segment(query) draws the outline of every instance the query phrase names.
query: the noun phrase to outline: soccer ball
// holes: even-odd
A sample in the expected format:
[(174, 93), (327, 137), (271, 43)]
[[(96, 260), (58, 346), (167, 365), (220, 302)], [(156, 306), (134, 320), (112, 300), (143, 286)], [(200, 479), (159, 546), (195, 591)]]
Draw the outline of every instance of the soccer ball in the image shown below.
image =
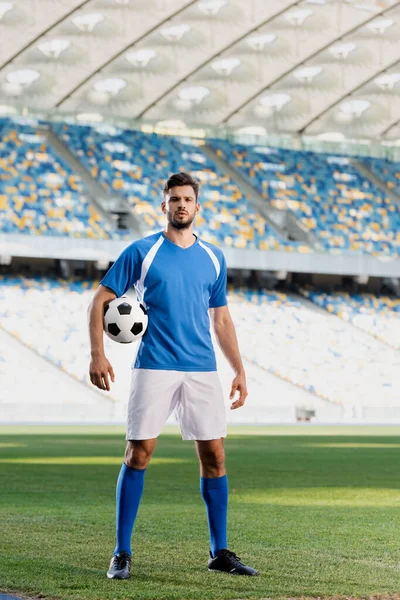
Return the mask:
[(146, 330), (148, 322), (148, 318), (147, 313), (143, 305), (136, 301), (129, 299), (125, 296), (113, 300), (104, 308), (104, 330), (106, 334), (111, 340), (121, 343), (130, 343), (135, 341), (142, 337)]

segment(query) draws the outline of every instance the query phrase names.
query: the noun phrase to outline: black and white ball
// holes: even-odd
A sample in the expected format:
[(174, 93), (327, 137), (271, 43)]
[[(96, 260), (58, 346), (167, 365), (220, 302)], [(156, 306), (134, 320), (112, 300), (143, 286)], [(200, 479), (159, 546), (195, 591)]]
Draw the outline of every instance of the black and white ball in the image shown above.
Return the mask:
[(146, 330), (148, 322), (147, 312), (142, 304), (124, 296), (119, 298), (116, 298), (107, 305), (104, 310), (104, 330), (106, 334), (111, 340), (121, 343), (130, 343), (135, 341), (142, 337)]

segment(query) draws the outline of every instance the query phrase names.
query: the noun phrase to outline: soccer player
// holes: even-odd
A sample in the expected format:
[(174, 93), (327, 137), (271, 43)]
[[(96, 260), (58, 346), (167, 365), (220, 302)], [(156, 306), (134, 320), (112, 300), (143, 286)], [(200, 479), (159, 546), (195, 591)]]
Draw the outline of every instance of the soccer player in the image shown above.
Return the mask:
[(143, 492), (145, 473), (165, 421), (175, 408), (184, 440), (194, 440), (200, 463), (200, 489), (206, 506), (210, 538), (209, 570), (241, 575), (258, 575), (256, 570), (242, 563), (238, 556), (227, 548), (227, 531), (228, 484), (224, 463), (224, 439), (226, 435), (226, 415), (223, 395), (216, 369), (216, 361), (210, 333), (210, 314), (218, 344), (235, 372), (230, 394), (232, 410), (243, 405), (247, 396), (246, 379), (234, 327), (227, 304), (226, 289), (226, 266), (223, 251), (193, 234), (193, 224), (200, 207), (198, 201), (199, 183), (186, 173), (179, 173), (171, 176), (165, 184), (161, 208), (167, 219), (166, 230), (135, 241), (124, 250), (102, 280), (89, 307), (89, 328), (91, 348), (90, 377), (92, 384), (103, 390), (110, 391), (110, 380), (114, 381), (114, 371), (104, 352), (103, 339), (103, 310), (108, 303), (134, 286), (139, 301), (143, 303), (148, 313), (148, 327), (141, 341), (133, 367), (128, 409), (125, 458), (118, 479), (116, 493), (116, 545), (107, 575), (111, 579), (126, 579), (130, 576), (132, 531)]

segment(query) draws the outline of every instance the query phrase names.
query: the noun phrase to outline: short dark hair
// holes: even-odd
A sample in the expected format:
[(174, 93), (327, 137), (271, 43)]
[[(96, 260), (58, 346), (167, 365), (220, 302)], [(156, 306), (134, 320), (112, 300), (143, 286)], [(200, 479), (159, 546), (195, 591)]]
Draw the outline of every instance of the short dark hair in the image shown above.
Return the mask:
[(171, 175), (165, 184), (163, 191), (165, 195), (169, 190), (174, 187), (178, 187), (188, 185), (192, 187), (195, 193), (196, 200), (197, 202), (199, 191), (199, 182), (193, 178), (189, 174), (182, 172)]

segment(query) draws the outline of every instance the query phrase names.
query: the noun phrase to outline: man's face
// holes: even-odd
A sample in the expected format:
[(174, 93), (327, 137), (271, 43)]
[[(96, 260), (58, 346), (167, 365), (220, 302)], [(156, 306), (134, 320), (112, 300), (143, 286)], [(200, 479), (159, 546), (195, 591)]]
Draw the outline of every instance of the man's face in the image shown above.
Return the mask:
[(170, 224), (177, 229), (185, 229), (190, 227), (200, 207), (196, 200), (196, 196), (193, 188), (189, 185), (183, 186), (176, 186), (172, 188), (164, 195), (164, 199), (161, 205), (163, 211), (167, 218), (169, 224)]

